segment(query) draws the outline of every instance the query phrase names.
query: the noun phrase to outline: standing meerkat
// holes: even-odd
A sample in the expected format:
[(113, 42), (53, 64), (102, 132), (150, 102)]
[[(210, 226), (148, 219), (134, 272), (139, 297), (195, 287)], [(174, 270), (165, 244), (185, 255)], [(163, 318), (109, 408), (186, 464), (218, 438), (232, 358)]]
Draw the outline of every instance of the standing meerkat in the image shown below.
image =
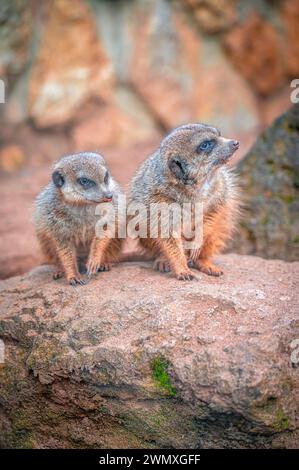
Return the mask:
[(104, 202), (111, 202), (116, 207), (118, 197), (121, 193), (119, 186), (111, 176), (104, 157), (97, 153), (85, 152), (65, 156), (55, 164), (51, 182), (45, 187), (37, 197), (34, 218), (37, 236), (43, 253), (48, 263), (56, 265), (57, 271), (52, 278), (57, 279), (65, 275), (68, 282), (72, 285), (86, 284), (79, 272), (78, 265), (79, 260), (86, 262), (87, 271), (89, 275), (110, 269), (109, 262), (117, 260), (121, 246), (121, 240), (117, 238), (112, 238), (108, 235), (98, 239), (95, 232), (99, 216), (95, 214), (97, 205)]
[(179, 204), (182, 208), (184, 203), (203, 202), (203, 240), (199, 249), (189, 250), (184, 249), (184, 237), (154, 238), (139, 238), (141, 245), (155, 259), (154, 268), (162, 272), (173, 271), (179, 280), (191, 280), (194, 276), (189, 267), (193, 267), (207, 274), (217, 276), (223, 274), (220, 268), (213, 264), (211, 260), (225, 245), (226, 240), (231, 236), (238, 220), (239, 208), (239, 198), (236, 177), (231, 169), (226, 165), (233, 154), (239, 147), (238, 141), (225, 138), (221, 136), (219, 130), (211, 126), (203, 124), (188, 124), (176, 128), (163, 139), (158, 149), (147, 159), (143, 163), (132, 181), (131, 186), (130, 203), (143, 203), (147, 208), (148, 218), (150, 205), (158, 203)]

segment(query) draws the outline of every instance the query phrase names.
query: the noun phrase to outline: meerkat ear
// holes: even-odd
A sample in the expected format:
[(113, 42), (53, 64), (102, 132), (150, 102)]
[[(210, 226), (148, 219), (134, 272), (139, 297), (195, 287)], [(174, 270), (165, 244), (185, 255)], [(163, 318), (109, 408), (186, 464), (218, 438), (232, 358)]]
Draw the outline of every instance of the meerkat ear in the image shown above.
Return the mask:
[(176, 156), (170, 160), (169, 163), (169, 168), (176, 178), (180, 180), (184, 180), (186, 176), (187, 169), (186, 167), (186, 163), (180, 156)]
[(65, 181), (65, 179), (61, 172), (60, 172), (57, 170), (53, 172), (52, 176), (52, 180), (55, 186), (59, 188), (62, 187)]

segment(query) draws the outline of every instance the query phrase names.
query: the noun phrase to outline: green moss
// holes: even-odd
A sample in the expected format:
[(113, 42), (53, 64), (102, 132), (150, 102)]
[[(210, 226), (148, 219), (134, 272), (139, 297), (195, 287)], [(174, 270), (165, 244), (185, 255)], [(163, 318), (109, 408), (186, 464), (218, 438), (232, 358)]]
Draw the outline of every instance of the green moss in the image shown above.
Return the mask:
[(15, 430), (9, 435), (8, 440), (9, 446), (13, 448), (27, 449), (31, 449), (34, 448), (34, 444), (32, 434), (30, 431), (24, 430)]
[(152, 373), (152, 377), (155, 383), (170, 396), (173, 397), (177, 394), (176, 388), (172, 385), (170, 377), (168, 373), (168, 362), (164, 359), (160, 357), (156, 357), (158, 358), (153, 359), (151, 365)]
[[(9, 446), (15, 448), (32, 448), (34, 447), (32, 431), (32, 427), (35, 423), (35, 419), (31, 417), (28, 412), (22, 409), (17, 409), (12, 415), (12, 428), (11, 432), (7, 435)], [(34, 416), (34, 414), (31, 415)]]
[(185, 404), (183, 405), (179, 400), (171, 399), (157, 400), (150, 400), (145, 407), (133, 406), (129, 408), (122, 405), (122, 409), (118, 414), (122, 421), (122, 426), (129, 432), (142, 439), (144, 448), (152, 447), (157, 448), (184, 448), (191, 447), (198, 438), (198, 430), (197, 425), (193, 418), (193, 412)]
[(288, 417), (281, 407), (276, 411), (275, 416), (274, 426), (277, 431), (281, 431), (285, 430), (289, 428), (289, 419)]
[(261, 221), (262, 225), (267, 225), (269, 222), (269, 216), (267, 215), (265, 215), (262, 219)]
[[(266, 399), (259, 403), (255, 403), (252, 409), (254, 415), (266, 425), (277, 432), (281, 432), (286, 430), (290, 428), (289, 418), (278, 401), (276, 397), (269, 397)], [(284, 385), (286, 392), (289, 391), (291, 384), (287, 382)]]
[(296, 197), (291, 195), (278, 195), (279, 199), (286, 203), (286, 204), (290, 204), (294, 202), (296, 199)]
[(268, 160), (266, 161), (267, 167), (267, 171), (271, 172), (269, 173), (274, 173), (275, 169), (275, 164), (273, 160)]
[(297, 244), (298, 242), (299, 244), (299, 236), (296, 236), (292, 241), (292, 242)]

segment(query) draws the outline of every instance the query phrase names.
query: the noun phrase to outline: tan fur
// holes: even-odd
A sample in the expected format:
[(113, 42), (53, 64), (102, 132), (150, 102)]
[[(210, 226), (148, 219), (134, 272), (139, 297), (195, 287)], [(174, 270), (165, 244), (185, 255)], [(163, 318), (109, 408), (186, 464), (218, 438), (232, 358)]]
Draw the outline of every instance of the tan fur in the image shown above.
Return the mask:
[[(217, 276), (222, 274), (222, 270), (212, 263), (212, 258), (224, 248), (226, 242), (231, 236), (235, 228), (239, 212), (239, 195), (233, 171), (227, 167), (226, 163), (238, 147), (238, 142), (221, 137), (219, 131), (213, 127), (202, 124), (190, 124), (174, 129), (161, 143), (159, 149), (150, 156), (140, 167), (132, 182), (131, 189), (131, 202), (143, 202), (149, 208), (151, 203), (157, 202), (178, 203), (181, 207), (184, 202), (203, 202), (203, 241), (199, 249), (193, 250), (184, 249), (183, 238), (140, 238), (140, 243), (145, 250), (155, 258), (154, 268), (163, 272), (173, 271), (178, 279), (188, 280), (195, 277), (189, 267), (193, 267), (207, 274)], [(213, 142), (214, 146), (210, 152), (199, 151), (199, 145), (205, 141)]]
[[(99, 271), (105, 271), (110, 269), (110, 263), (118, 260), (121, 247), (121, 240), (117, 238), (96, 238), (95, 229), (98, 217), (95, 213), (96, 206), (111, 196), (112, 202), (116, 207), (118, 197), (121, 193), (120, 188), (110, 175), (105, 160), (101, 155), (94, 153), (80, 153), (67, 156), (56, 163), (54, 168), (53, 179), (41, 192), (37, 198), (34, 217), (37, 236), (46, 262), (56, 265), (57, 270), (53, 277), (57, 279), (65, 275), (68, 282), (73, 285), (86, 283), (79, 272), (78, 263), (82, 269), (86, 267), (89, 275), (94, 274)], [(94, 183), (91, 188), (85, 188), (78, 183), (78, 178), (86, 178)]]

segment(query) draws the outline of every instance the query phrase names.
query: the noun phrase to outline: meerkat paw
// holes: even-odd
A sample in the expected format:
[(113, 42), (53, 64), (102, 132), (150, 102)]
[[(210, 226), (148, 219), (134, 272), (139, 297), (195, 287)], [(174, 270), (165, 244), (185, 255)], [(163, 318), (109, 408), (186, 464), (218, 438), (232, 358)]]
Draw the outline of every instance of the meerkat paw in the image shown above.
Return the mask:
[(167, 273), (171, 271), (170, 265), (168, 261), (164, 258), (160, 257), (162, 258), (157, 258), (154, 262), (153, 269), (160, 272), (165, 273)]
[(54, 272), (52, 278), (54, 279), (52, 280), (57, 280), (62, 278), (63, 276), (64, 278), (64, 271), (60, 270), (58, 270)]
[(110, 271), (111, 269), (111, 265), (108, 263), (103, 263), (103, 265), (102, 263), (98, 269), (98, 272)]
[(102, 261), (101, 260), (97, 261), (96, 259), (92, 259), (90, 260), (89, 260), (86, 266), (87, 272), (87, 276), (90, 277), (100, 271), (102, 271), (102, 269), (101, 269), (104, 265)]
[(76, 277), (72, 277), (68, 279), (68, 281), (71, 286), (84, 285), (86, 284), (86, 281), (82, 278), (78, 276)]
[(189, 281), (192, 280), (197, 279), (195, 275), (189, 270), (185, 270), (187, 271), (181, 271), (183, 272), (176, 273), (176, 278), (179, 280)]
[(219, 267), (208, 261), (204, 261), (202, 260), (195, 263), (194, 262), (194, 267), (200, 271), (208, 275), (219, 277), (219, 276), (223, 275), (223, 272)]

